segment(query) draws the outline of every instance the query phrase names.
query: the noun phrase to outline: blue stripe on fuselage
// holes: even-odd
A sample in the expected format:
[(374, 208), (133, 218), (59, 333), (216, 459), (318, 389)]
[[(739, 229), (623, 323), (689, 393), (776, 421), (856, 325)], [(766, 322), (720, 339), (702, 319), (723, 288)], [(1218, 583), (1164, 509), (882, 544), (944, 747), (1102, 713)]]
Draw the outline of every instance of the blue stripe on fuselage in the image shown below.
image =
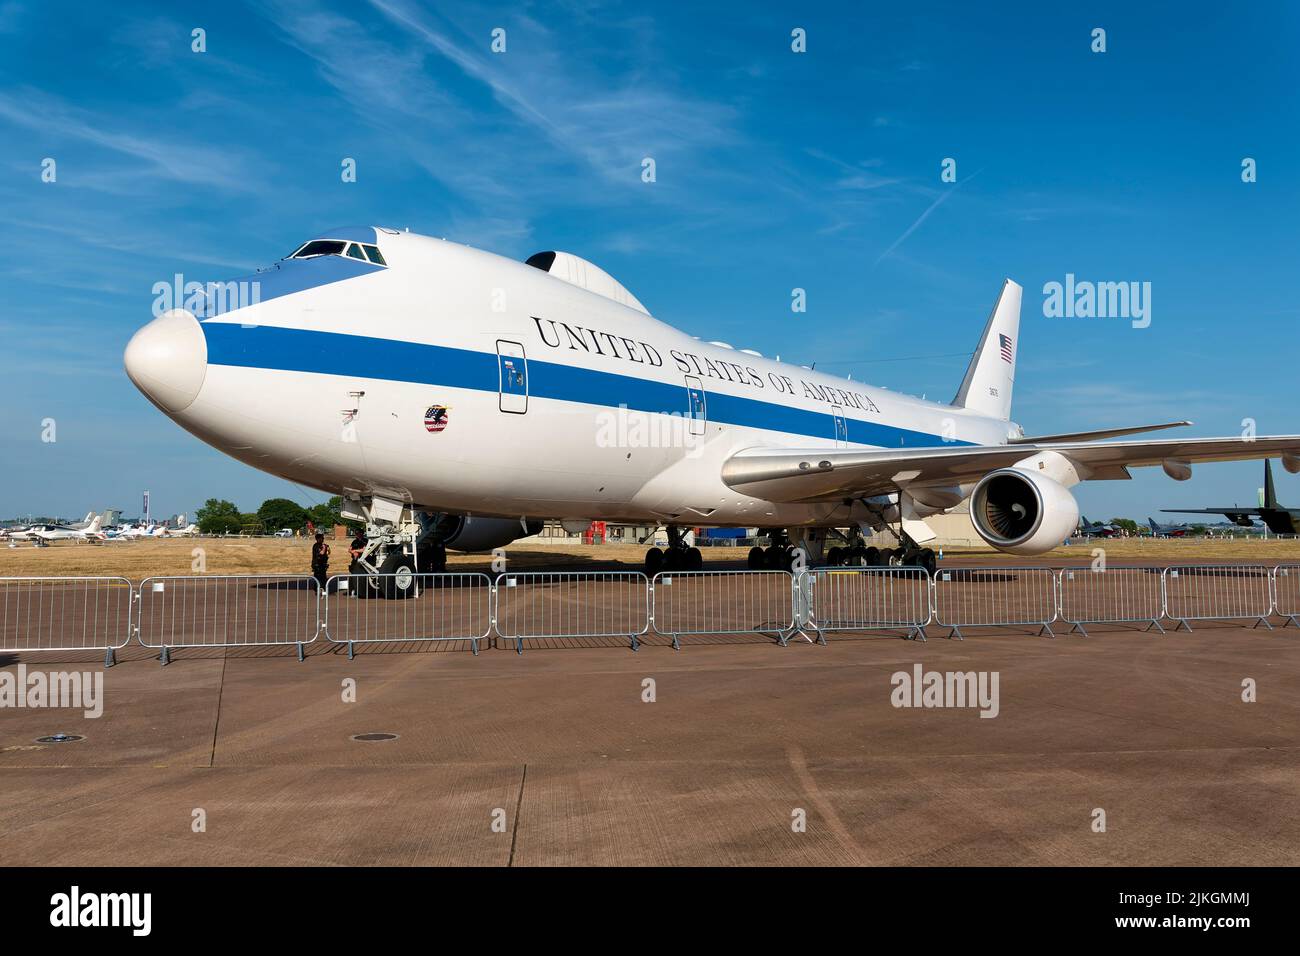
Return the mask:
[[(494, 392), (500, 387), (496, 354), (418, 343), (318, 331), (262, 326), (247, 327), (227, 322), (204, 322), (209, 364), (350, 376)], [(686, 386), (530, 358), (528, 391), (531, 398), (560, 400), (615, 409), (622, 405), (635, 412), (687, 414)], [(707, 418), (711, 422), (779, 431), (806, 437), (834, 439), (834, 423), (831, 411), (813, 411), (705, 389)], [(893, 448), (910, 448), (973, 444), (918, 431), (846, 417), (849, 443)]]

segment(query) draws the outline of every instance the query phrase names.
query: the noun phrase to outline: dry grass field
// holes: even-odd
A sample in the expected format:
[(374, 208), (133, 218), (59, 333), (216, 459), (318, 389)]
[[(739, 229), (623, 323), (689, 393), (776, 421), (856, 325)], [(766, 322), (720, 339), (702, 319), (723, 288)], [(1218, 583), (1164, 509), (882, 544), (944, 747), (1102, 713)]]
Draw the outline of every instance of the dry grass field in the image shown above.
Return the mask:
[[(308, 573), (309, 542), (303, 539), (176, 538), (96, 545), (65, 543), (39, 549), (22, 542), (11, 548), (0, 544), (0, 577), (43, 575), (111, 575), (137, 579), (151, 575), (286, 573)], [(1022, 558), (979, 549), (953, 549), (945, 551), (944, 562), (962, 564), (1077, 564), (1091, 560), (1093, 548), (1104, 548), (1110, 564), (1200, 564), (1221, 562), (1300, 562), (1300, 540), (1214, 540), (1184, 539), (1162, 540), (1120, 539), (1079, 542), (1035, 558)], [(596, 545), (566, 544), (544, 545), (530, 542), (506, 547), (511, 570), (544, 570), (548, 568), (605, 568), (640, 569), (646, 547), (633, 544)], [(716, 547), (702, 549), (707, 566), (743, 567), (745, 548)], [(491, 555), (449, 554), (450, 570), (491, 571)], [(346, 571), (347, 541), (333, 541), (332, 572)]]

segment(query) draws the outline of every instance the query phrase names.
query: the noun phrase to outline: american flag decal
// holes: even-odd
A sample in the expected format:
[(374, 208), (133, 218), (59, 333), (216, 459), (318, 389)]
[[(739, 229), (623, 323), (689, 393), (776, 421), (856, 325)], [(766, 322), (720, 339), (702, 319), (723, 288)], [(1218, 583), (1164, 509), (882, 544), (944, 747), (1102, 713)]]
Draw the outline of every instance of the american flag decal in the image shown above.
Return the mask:
[(999, 334), (1000, 349), (1003, 362), (1012, 363), (1012, 339), (1004, 334)]

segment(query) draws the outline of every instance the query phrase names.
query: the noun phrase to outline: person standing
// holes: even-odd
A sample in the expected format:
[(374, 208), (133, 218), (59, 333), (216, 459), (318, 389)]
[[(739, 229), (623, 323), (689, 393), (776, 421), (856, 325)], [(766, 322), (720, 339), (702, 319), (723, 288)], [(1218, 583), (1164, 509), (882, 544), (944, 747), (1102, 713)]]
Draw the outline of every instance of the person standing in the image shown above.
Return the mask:
[(330, 547), (325, 541), (323, 533), (318, 532), (315, 536), (315, 542), (312, 548), (311, 561), (311, 570), (319, 585), (320, 590), (323, 594), (327, 588)]

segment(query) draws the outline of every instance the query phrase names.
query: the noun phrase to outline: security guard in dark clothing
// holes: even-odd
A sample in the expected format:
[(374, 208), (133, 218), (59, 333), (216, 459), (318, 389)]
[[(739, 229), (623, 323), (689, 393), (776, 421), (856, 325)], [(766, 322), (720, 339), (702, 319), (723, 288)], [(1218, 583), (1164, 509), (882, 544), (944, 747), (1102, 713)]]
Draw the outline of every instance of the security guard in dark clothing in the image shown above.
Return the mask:
[(321, 591), (325, 593), (327, 586), (330, 548), (324, 539), (324, 534), (318, 532), (315, 536), (315, 542), (312, 548), (311, 561), (311, 570), (319, 585)]

